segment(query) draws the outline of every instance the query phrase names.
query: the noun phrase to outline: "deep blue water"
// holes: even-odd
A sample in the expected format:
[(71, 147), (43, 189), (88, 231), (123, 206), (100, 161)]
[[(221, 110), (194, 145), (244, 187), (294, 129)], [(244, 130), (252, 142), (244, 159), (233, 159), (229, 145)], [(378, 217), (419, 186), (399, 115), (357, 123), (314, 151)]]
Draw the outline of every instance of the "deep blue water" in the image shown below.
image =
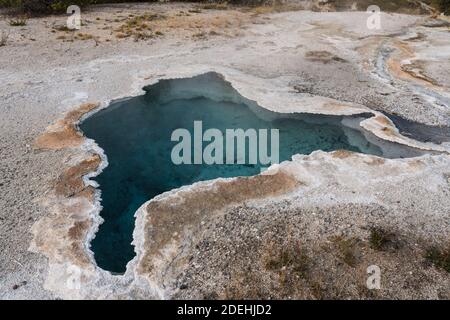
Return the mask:
[[(95, 140), (100, 147), (104, 149), (109, 165), (95, 180), (99, 183), (102, 196), (102, 215), (104, 222), (90, 245), (97, 263), (101, 268), (117, 273), (124, 272), (127, 264), (135, 255), (131, 242), (135, 222), (134, 214), (141, 205), (157, 195), (169, 190), (198, 181), (224, 177), (247, 176), (258, 174), (261, 169), (260, 164), (228, 165), (174, 165), (171, 160), (171, 150), (178, 142), (171, 142), (171, 133), (178, 128), (185, 128), (192, 132), (194, 121), (203, 121), (203, 129), (216, 128), (223, 132), (227, 129), (279, 129), (280, 161), (289, 160), (293, 154), (308, 154), (316, 150), (329, 151), (343, 149), (381, 155), (380, 149), (366, 141), (359, 132), (340, 125), (341, 117), (321, 116), (309, 116), (300, 114), (282, 115), (260, 108), (254, 103), (243, 98), (228, 84), (220, 79), (218, 75), (212, 73), (189, 79), (165, 80), (146, 88), (146, 95), (117, 102), (87, 118), (80, 126), (86, 136)], [(352, 136), (353, 146), (349, 142), (348, 136)]]

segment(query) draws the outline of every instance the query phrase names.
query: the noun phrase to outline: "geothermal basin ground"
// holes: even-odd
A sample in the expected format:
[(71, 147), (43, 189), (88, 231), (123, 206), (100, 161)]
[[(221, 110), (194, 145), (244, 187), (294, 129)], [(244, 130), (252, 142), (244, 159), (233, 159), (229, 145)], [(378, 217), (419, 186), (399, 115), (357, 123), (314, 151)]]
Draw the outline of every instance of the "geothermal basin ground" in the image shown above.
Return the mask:
[[(30, 18), (25, 26), (11, 27), (7, 16), (1, 16), (0, 28), (9, 34), (6, 45), (0, 47), (0, 163), (0, 247), (0, 299), (193, 299), (288, 298), (311, 299), (344, 298), (379, 299), (450, 299), (450, 132), (450, 28), (447, 19), (428, 15), (381, 13), (381, 30), (367, 29), (367, 12), (316, 12), (304, 10), (276, 12), (252, 8), (230, 7), (226, 10), (209, 9), (195, 4), (168, 3), (94, 6), (84, 13), (80, 32), (65, 31), (66, 16)], [(301, 114), (313, 117), (339, 117), (339, 126), (358, 132), (358, 137), (376, 147), (377, 152), (362, 152), (361, 148), (344, 148), (298, 153), (260, 174), (197, 180), (144, 197), (135, 212), (130, 238), (133, 253), (119, 274), (97, 264), (92, 245), (102, 225), (102, 183), (96, 182), (108, 169), (108, 151), (82, 128), (111, 107), (126, 100), (144, 98), (144, 89), (166, 81), (189, 79), (213, 73), (244, 99), (269, 112), (288, 115)], [(371, 291), (366, 285), (368, 267), (375, 265), (381, 269), (381, 288)], [(149, 30), (138, 30), (143, 19)], [(114, 130), (114, 123), (108, 123), (108, 130)]]

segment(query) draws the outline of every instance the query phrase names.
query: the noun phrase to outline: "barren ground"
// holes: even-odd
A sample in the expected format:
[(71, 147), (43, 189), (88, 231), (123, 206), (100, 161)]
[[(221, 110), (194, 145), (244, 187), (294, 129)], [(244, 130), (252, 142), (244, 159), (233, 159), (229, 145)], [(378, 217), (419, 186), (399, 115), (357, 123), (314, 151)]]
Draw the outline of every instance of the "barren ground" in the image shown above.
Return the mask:
[[(94, 190), (79, 179), (98, 165), (92, 145), (79, 136), (74, 125), (82, 115), (74, 112), (48, 130), (58, 133), (36, 140), (48, 127), (84, 103), (84, 112), (98, 105), (105, 108), (111, 100), (141, 94), (142, 87), (163, 78), (186, 77), (210, 71), (219, 72), (245, 96), (265, 107), (280, 112), (353, 113), (357, 110), (381, 111), (429, 126), (433, 132), (447, 132), (450, 121), (450, 28), (447, 22), (423, 16), (382, 14), (382, 30), (367, 30), (365, 12), (320, 12), (300, 11), (272, 12), (266, 9), (207, 9), (191, 4), (135, 4), (99, 6), (83, 13), (83, 26), (79, 32), (66, 31), (64, 17), (30, 18), (25, 26), (10, 27), (7, 16), (1, 16), (0, 29), (9, 34), (6, 44), (0, 48), (0, 298), (231, 298), (254, 297), (291, 298), (450, 298), (449, 254), (450, 246), (450, 166), (448, 137), (443, 133), (440, 145), (405, 139), (392, 129), (372, 123), (366, 128), (382, 137), (438, 152), (415, 159), (388, 160), (356, 154), (318, 152), (310, 156), (298, 156), (291, 162), (281, 165), (281, 173), (269, 177), (206, 183), (168, 193), (143, 206), (137, 214), (138, 222), (134, 237), (138, 257), (130, 263), (125, 276), (114, 276), (97, 268), (88, 247), (89, 239), (95, 232), (98, 213)], [(151, 217), (162, 222), (178, 221), (178, 214), (185, 211), (204, 214), (183, 222), (186, 226), (177, 236), (150, 250), (152, 241), (168, 237), (152, 227)], [(382, 291), (365, 290), (366, 267), (379, 264), (384, 274)], [(209, 207), (198, 194), (208, 198), (221, 182), (229, 189), (230, 205)], [(69, 167), (76, 167), (74, 178), (75, 197), (54, 192)], [(83, 283), (80, 289), (67, 288), (68, 269), (72, 264), (83, 269)], [(259, 178), (266, 182), (266, 188), (247, 196), (239, 190), (247, 182), (250, 189), (259, 185)], [(187, 200), (193, 207), (178, 207), (179, 211), (166, 209), (172, 198)]]

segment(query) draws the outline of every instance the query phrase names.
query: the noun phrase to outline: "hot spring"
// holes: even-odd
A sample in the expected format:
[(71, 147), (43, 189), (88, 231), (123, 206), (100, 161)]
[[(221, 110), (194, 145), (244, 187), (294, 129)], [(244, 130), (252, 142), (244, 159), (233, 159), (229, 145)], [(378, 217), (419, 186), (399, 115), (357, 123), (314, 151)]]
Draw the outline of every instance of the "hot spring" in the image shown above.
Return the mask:
[[(104, 151), (109, 164), (96, 179), (101, 191), (101, 215), (104, 220), (90, 245), (98, 266), (114, 273), (124, 273), (126, 265), (135, 255), (131, 242), (135, 221), (134, 214), (141, 205), (161, 193), (199, 181), (220, 178), (257, 175), (268, 165), (259, 161), (243, 161), (237, 158), (232, 164), (224, 158), (223, 164), (209, 164), (193, 160), (195, 155), (210, 142), (192, 140), (189, 145), (192, 162), (179, 164), (172, 161), (173, 149), (181, 141), (173, 141), (173, 131), (180, 129), (196, 137), (195, 124), (201, 123), (203, 132), (213, 128), (216, 132), (237, 129), (273, 132), (277, 129), (279, 146), (279, 161), (286, 161), (296, 154), (309, 154), (316, 150), (331, 151), (341, 149), (389, 157), (381, 148), (368, 140), (362, 132), (343, 125), (344, 117), (277, 113), (259, 107), (256, 103), (241, 96), (215, 72), (185, 79), (163, 80), (145, 89), (145, 95), (115, 102), (84, 120), (79, 127), (87, 137), (93, 139)], [(269, 132), (267, 153), (269, 157), (273, 140)], [(361, 115), (353, 118), (345, 117), (357, 122), (371, 115)], [(249, 147), (241, 156), (250, 159)], [(223, 134), (223, 144), (227, 145), (227, 135)]]

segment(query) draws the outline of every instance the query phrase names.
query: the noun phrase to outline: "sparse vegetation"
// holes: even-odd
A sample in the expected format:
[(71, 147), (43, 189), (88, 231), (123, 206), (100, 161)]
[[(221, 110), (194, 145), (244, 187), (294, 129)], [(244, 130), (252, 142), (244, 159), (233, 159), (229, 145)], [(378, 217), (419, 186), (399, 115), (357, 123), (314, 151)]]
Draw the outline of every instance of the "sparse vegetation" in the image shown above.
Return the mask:
[(370, 232), (369, 243), (370, 247), (375, 250), (380, 251), (386, 250), (387, 246), (392, 240), (393, 234), (388, 232), (385, 230), (381, 228), (377, 227), (373, 227)]
[(448, 247), (444, 249), (440, 249), (437, 247), (432, 247), (427, 250), (425, 256), (426, 261), (431, 264), (438, 268), (445, 270), (445, 271), (450, 273), (450, 244)]
[(0, 0), (0, 7), (12, 8), (18, 11), (27, 13), (32, 14), (39, 14), (60, 13), (65, 12), (68, 6), (73, 5), (77, 5), (81, 7), (91, 4), (99, 3), (106, 1), (90, 0)]
[(191, 9), (187, 11), (190, 13), (199, 13), (203, 12), (199, 9), (195, 8), (196, 9)]
[(273, 255), (269, 256), (266, 261), (265, 266), (267, 270), (279, 272), (281, 277), (285, 278), (291, 274), (297, 278), (305, 278), (309, 270), (309, 266), (310, 260), (305, 249), (302, 248), (299, 242), (293, 243), (291, 242)]
[(93, 39), (93, 36), (91, 34), (79, 33), (75, 35), (75, 39), (80, 40), (88, 40)]
[(159, 36), (163, 35), (161, 31), (157, 31), (153, 34), (149, 22), (157, 20), (163, 19), (167, 18), (163, 15), (148, 13), (144, 13), (146, 14), (136, 16), (131, 14), (119, 28), (115, 29), (116, 34), (116, 38), (121, 39), (131, 37), (133, 37), (135, 41), (145, 40)]
[(228, 299), (265, 299), (273, 297), (273, 287), (261, 284), (261, 279), (266, 279), (273, 278), (274, 282), (273, 285), (279, 290), (280, 296), (286, 297), (297, 294), (310, 279), (310, 273), (312, 266), (312, 259), (309, 255), (306, 247), (302, 246), (299, 241), (294, 240), (289, 237), (283, 244), (278, 243), (276, 239), (268, 240), (263, 247), (261, 262), (262, 271), (249, 265), (247, 269), (239, 272), (232, 273), (230, 282), (225, 288), (223, 298)]
[(54, 26), (53, 29), (53, 30), (63, 32), (69, 32), (73, 30), (71, 30), (66, 26), (68, 25), (56, 25), (58, 26)]
[(253, 12), (257, 15), (264, 14), (266, 14), (277, 11), (275, 7), (273, 6), (268, 6), (262, 5), (260, 6), (256, 6), (252, 8)]
[(228, 3), (226, 2), (221, 2), (217, 3), (207, 3), (203, 5), (200, 6), (200, 8), (207, 10), (224, 10), (228, 9)]
[(357, 265), (358, 261), (357, 244), (358, 246), (359, 239), (355, 238), (346, 238), (342, 236), (336, 236), (331, 239), (335, 244), (337, 248), (338, 252), (338, 256), (342, 259), (342, 261), (351, 267), (355, 267)]
[[(66, 9), (69, 5), (76, 5), (83, 7), (93, 4), (131, 2), (137, 2), (131, 0), (127, 1), (113, 0), (0, 0), (0, 7), (12, 8), (20, 12), (24, 12), (32, 14), (41, 14), (64, 13)], [(203, 2), (199, 7), (200, 9), (211, 10), (225, 10), (229, 8), (229, 5), (246, 6), (254, 7), (256, 13), (265, 13), (273, 11), (277, 8), (281, 8), (282, 1), (278, 0), (230, 0), (226, 1), (220, 0), (195, 0), (191, 2)], [(408, 10), (420, 10), (419, 6), (408, 0), (391, 1), (383, 0), (363, 0), (356, 2), (352, 0), (337, 0), (330, 2), (338, 10), (349, 9), (353, 3), (357, 3), (358, 10), (364, 10), (370, 5), (374, 4), (380, 6), (383, 11), (400, 12), (404, 12)], [(450, 14), (450, 0), (425, 0), (424, 2), (447, 14)], [(157, 0), (153, 0), (152, 2), (157, 2)]]
[(207, 36), (206, 32), (205, 32), (201, 31), (203, 32), (194, 33), (192, 36), (192, 38), (200, 40), (201, 39), (205, 39)]
[(26, 26), (27, 22), (27, 21), (26, 17), (17, 17), (19, 18), (12, 19), (9, 21), (9, 25), (12, 26)]
[(145, 32), (146, 31), (142, 32), (137, 32), (133, 33), (133, 37), (134, 41), (139, 42), (137, 41), (143, 40), (147, 40), (155, 37), (154, 36), (154, 35), (149, 32)]
[(439, 3), (439, 10), (445, 14), (448, 15), (450, 15), (450, 0), (440, 0)]

